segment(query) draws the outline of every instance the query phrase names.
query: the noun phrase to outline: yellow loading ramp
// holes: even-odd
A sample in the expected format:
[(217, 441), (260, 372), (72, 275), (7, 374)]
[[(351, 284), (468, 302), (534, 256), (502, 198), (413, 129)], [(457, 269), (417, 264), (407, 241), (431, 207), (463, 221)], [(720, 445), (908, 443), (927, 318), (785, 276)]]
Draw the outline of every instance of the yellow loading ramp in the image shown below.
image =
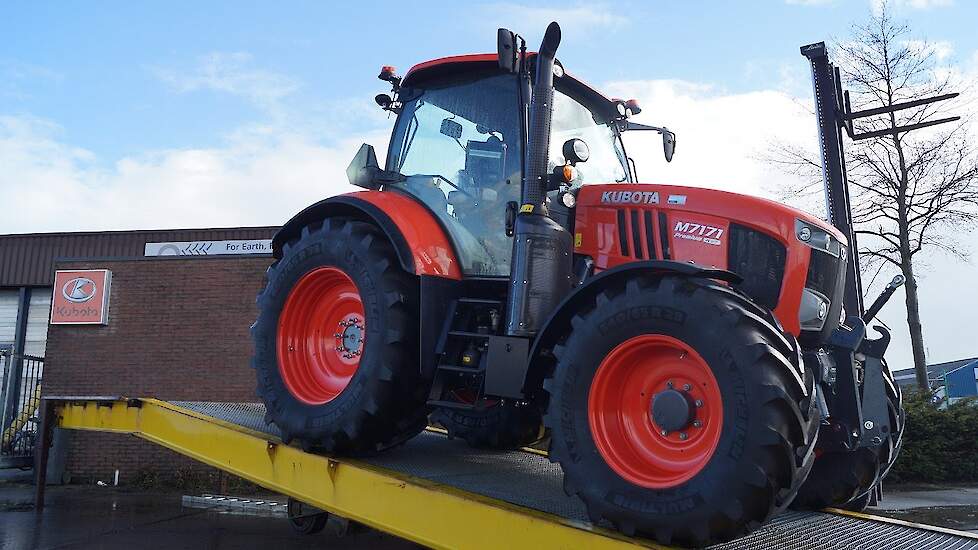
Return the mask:
[[(329, 512), (433, 548), (466, 549), (535, 548), (585, 549), (662, 547), (588, 522), (582, 503), (562, 493), (560, 469), (542, 456), (525, 451), (493, 452), (474, 450), (436, 433), (423, 433), (404, 445), (368, 459), (340, 459), (309, 453), (281, 442), (274, 427), (264, 424), (264, 408), (258, 404), (179, 402), (111, 397), (45, 397), (35, 473), (45, 472), (52, 427), (134, 435)], [(884, 518), (835, 510), (815, 513), (788, 512), (776, 518), (754, 534), (715, 548), (860, 548), (960, 550), (978, 549), (978, 535)], [(37, 483), (36, 509), (43, 508), (44, 484)]]

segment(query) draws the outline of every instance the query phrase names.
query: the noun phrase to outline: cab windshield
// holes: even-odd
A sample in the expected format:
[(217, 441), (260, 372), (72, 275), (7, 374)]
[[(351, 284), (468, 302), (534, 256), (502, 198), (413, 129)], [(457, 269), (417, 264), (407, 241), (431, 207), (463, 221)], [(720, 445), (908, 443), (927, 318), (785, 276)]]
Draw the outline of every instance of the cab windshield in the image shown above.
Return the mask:
[(574, 186), (596, 183), (608, 183), (629, 181), (629, 171), (626, 157), (617, 132), (610, 123), (600, 121), (598, 116), (577, 100), (562, 91), (558, 88), (555, 93), (550, 148), (550, 163), (552, 167), (565, 164), (561, 147), (568, 140), (574, 138), (582, 139), (589, 146), (590, 156), (587, 161), (576, 166), (579, 176), (574, 182)]
[(424, 83), (424, 88), (402, 90), (403, 109), (394, 132), (388, 155), (388, 169), (400, 172), (407, 179), (397, 186), (420, 199), (437, 215), (450, 234), (455, 244), (463, 272), (468, 275), (508, 276), (511, 257), (511, 238), (505, 235), (505, 209), (507, 201), (519, 201), (522, 155), (517, 76), (499, 73), (486, 75), (471, 75)]
[[(388, 151), (387, 168), (406, 177), (395, 187), (416, 197), (436, 215), (452, 238), (464, 274), (479, 276), (508, 276), (510, 268), (512, 240), (505, 232), (505, 209), (508, 202), (519, 201), (523, 158), (518, 76), (494, 72), (468, 73), (435, 80), (427, 80), (411, 88), (402, 88), (400, 97), (403, 107), (396, 124)], [(582, 138), (590, 148), (590, 159), (576, 166), (579, 176), (572, 185), (629, 181), (628, 165), (618, 134), (612, 125), (603, 122), (568, 90), (559, 84), (555, 93), (550, 152), (551, 167), (564, 164), (561, 145), (570, 138)]]

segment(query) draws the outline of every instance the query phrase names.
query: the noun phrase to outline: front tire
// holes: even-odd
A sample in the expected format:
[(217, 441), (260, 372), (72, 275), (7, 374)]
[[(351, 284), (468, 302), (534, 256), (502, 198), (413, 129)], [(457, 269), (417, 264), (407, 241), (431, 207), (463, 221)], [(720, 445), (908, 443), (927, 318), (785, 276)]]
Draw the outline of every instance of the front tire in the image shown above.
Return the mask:
[(814, 378), (800, 366), (796, 343), (770, 322), (768, 314), (737, 293), (712, 281), (666, 276), (643, 275), (605, 289), (571, 320), (571, 333), (553, 351), (559, 362), (544, 386), (550, 398), (545, 424), (551, 431), (550, 458), (561, 464), (566, 491), (582, 498), (593, 521), (608, 520), (626, 534), (644, 534), (664, 544), (702, 545), (728, 540), (755, 529), (790, 502), (811, 466), (818, 419), (812, 394)]
[(344, 219), (327, 219), (320, 225), (304, 227), (299, 238), (283, 246), (282, 257), (267, 270), (267, 284), (258, 298), (259, 317), (251, 329), (255, 345), (254, 365), (257, 376), (257, 392), (266, 405), (267, 420), (279, 426), (284, 441), (298, 439), (304, 448), (344, 454), (369, 454), (398, 444), (419, 433), (426, 424), (426, 388), (418, 367), (418, 285), (414, 277), (402, 270), (392, 247), (381, 232), (370, 224)]
[(886, 392), (890, 427), (890, 437), (877, 447), (866, 447), (847, 452), (839, 451), (826, 452), (817, 456), (811, 472), (792, 505), (796, 509), (816, 510), (828, 507), (836, 507), (853, 510), (857, 507), (865, 508), (870, 493), (883, 479), (895, 462), (902, 447), (906, 416), (903, 406), (901, 389), (893, 380), (890, 371), (883, 363), (883, 381)]

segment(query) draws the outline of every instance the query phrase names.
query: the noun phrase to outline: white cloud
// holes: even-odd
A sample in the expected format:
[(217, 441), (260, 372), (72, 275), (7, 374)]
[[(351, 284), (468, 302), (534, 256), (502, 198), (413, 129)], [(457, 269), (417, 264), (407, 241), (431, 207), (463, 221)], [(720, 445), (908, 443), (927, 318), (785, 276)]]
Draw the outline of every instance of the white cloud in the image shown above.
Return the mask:
[(643, 181), (694, 185), (758, 195), (774, 195), (778, 181), (786, 178), (759, 159), (776, 139), (802, 145), (816, 145), (815, 124), (811, 116), (797, 100), (783, 91), (769, 90), (732, 94), (711, 86), (675, 80), (612, 82), (603, 88), (610, 96), (638, 99), (644, 110), (635, 120), (659, 126), (664, 125), (677, 133), (677, 151), (673, 162), (668, 164), (663, 160), (658, 136), (636, 132), (626, 136), (626, 147), (637, 163)]
[(949, 7), (955, 4), (954, 0), (870, 0), (870, 4), (872, 9), (875, 14), (880, 14), (884, 6), (897, 8), (898, 9), (903, 8), (919, 10), (927, 10), (937, 8)]
[(936, 41), (914, 40), (908, 40), (904, 42), (911, 51), (923, 53), (933, 53), (935, 61), (942, 62), (948, 60), (954, 53), (954, 49), (952, 43), (946, 40)]
[[(345, 169), (360, 143), (359, 139), (340, 140), (333, 146), (324, 146), (307, 137), (259, 126), (237, 132), (224, 147), (163, 150), (121, 159), (105, 168), (92, 153), (63, 142), (56, 124), (34, 118), (4, 116), (0, 118), (0, 186), (4, 215), (0, 217), (0, 234), (45, 231), (102, 230), (150, 228), (205, 227), (280, 224), (307, 205), (326, 196), (354, 190), (347, 182)], [(386, 141), (375, 134), (364, 136), (378, 145)]]
[(217, 91), (243, 97), (261, 106), (269, 107), (297, 90), (299, 86), (297, 81), (285, 75), (253, 67), (251, 54), (242, 52), (213, 52), (197, 59), (195, 66), (189, 70), (178, 70), (171, 68), (154, 68), (153, 72), (161, 80), (180, 93), (186, 93), (201, 90)]
[(541, 7), (507, 2), (490, 4), (482, 7), (483, 19), (487, 17), (511, 24), (515, 21), (519, 22), (519, 27), (526, 30), (538, 29), (541, 33), (551, 21), (558, 21), (564, 34), (579, 35), (595, 31), (621, 27), (627, 24), (629, 19), (611, 4), (599, 3), (584, 3), (571, 7)]

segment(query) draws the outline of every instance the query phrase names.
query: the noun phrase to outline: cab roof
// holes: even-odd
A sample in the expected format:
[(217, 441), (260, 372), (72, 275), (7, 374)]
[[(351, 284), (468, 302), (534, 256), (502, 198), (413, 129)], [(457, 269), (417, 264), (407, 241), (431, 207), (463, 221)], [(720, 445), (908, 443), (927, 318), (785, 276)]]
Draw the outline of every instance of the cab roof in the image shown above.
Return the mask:
[[(419, 63), (410, 68), (402, 79), (402, 85), (407, 87), (416, 86), (427, 80), (467, 72), (499, 70), (497, 53), (484, 53), (482, 54), (468, 54), (444, 57)], [(565, 71), (563, 76), (555, 79), (555, 86), (563, 92), (573, 97), (609, 121), (618, 116), (616, 104), (595, 88)], [(527, 52), (527, 60), (534, 69), (536, 52)]]

